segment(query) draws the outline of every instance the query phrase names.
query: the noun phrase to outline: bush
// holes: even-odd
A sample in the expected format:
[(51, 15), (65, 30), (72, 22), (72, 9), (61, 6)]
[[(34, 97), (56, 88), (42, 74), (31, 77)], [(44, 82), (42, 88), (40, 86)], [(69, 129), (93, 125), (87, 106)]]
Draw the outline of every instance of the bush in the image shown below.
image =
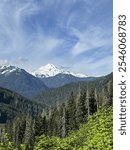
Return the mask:
[(35, 143), (34, 150), (104, 150), (102, 149), (108, 150), (112, 150), (113, 148), (112, 128), (113, 127), (112, 114), (112, 107), (111, 107), (107, 109), (102, 109), (98, 112), (94, 114), (88, 118), (88, 122), (85, 124), (81, 125), (80, 129), (76, 131), (73, 131), (68, 137), (64, 138), (55, 137), (51, 137), (43, 135), (37, 138), (36, 142)]

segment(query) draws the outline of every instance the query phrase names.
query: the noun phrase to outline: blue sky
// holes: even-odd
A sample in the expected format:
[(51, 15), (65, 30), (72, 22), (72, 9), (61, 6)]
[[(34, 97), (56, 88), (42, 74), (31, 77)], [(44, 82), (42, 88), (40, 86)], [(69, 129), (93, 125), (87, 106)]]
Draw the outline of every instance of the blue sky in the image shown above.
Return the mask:
[(41, 66), (51, 63), (59, 67), (69, 68), (70, 71), (83, 73), (91, 75), (104, 75), (112, 71), (112, 6), (113, 0), (46, 0), (1, 0), (0, 3), (0, 65), (15, 65), (19, 67), (23, 68), (29, 71), (35, 70)]

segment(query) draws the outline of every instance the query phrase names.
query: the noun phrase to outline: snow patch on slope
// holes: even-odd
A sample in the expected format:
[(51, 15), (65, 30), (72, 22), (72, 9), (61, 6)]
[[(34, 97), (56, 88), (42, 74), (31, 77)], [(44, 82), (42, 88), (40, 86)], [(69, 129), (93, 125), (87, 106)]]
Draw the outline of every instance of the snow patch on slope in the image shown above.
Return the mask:
[(17, 67), (13, 66), (0, 66), (0, 75), (8, 75), (13, 72), (17, 72), (15, 71), (20, 72), (21, 72), (21, 69)]

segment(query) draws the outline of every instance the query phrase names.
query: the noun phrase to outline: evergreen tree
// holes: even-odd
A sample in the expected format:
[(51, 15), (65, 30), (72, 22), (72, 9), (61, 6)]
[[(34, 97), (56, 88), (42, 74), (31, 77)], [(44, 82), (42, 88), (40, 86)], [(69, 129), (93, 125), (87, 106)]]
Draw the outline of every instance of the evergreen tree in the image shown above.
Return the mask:
[(90, 115), (91, 115), (97, 111), (97, 103), (95, 98), (94, 91), (91, 91), (90, 95), (89, 96), (89, 105)]
[(99, 105), (99, 97), (97, 93), (97, 89), (95, 88), (94, 92), (94, 96), (96, 101), (97, 107), (97, 111), (98, 111), (100, 106)]
[(47, 130), (47, 122), (45, 114), (44, 116), (42, 116), (39, 114), (36, 118), (34, 122), (34, 136), (39, 136), (43, 134), (45, 134), (46, 136)]
[(90, 114), (90, 110), (89, 97), (89, 93), (87, 89), (86, 96), (86, 101), (87, 111), (88, 117)]
[(24, 117), (21, 117), (21, 119), (19, 125), (18, 138), (19, 142), (22, 143), (23, 143), (23, 139), (25, 134), (26, 126), (26, 121)]
[(88, 114), (86, 104), (86, 92), (81, 92), (80, 97), (77, 103), (76, 110), (76, 122), (79, 126), (80, 123), (82, 123), (86, 122), (86, 119)]
[(76, 123), (76, 103), (75, 98), (73, 92), (72, 92), (69, 99), (67, 103), (67, 107), (66, 114), (67, 115), (66, 122), (66, 130), (68, 134), (71, 130), (74, 130), (78, 128), (78, 125)]
[(57, 109), (58, 108), (52, 108), (50, 112), (49, 111), (48, 124), (47, 134), (50, 136), (54, 135), (58, 135), (58, 127), (59, 117), (59, 113)]
[(66, 125), (67, 127), (66, 122), (67, 117), (66, 112), (66, 108), (64, 103), (60, 106), (58, 114), (58, 119), (57, 117), (58, 121), (57, 119), (58, 126), (58, 130), (57, 133), (58, 131), (58, 136), (63, 137), (65, 137), (67, 135), (66, 130)]
[(34, 123), (31, 115), (29, 114), (27, 114), (26, 121), (26, 125), (24, 137), (24, 143), (27, 145), (28, 149), (32, 147), (33, 147), (34, 139)]
[(62, 120), (62, 124), (61, 137), (65, 137), (67, 135), (66, 130), (66, 116), (67, 118), (66, 113), (66, 109), (64, 105), (63, 109)]
[(107, 85), (108, 93), (108, 105), (111, 106), (113, 105), (113, 82), (114, 81), (110, 80)]

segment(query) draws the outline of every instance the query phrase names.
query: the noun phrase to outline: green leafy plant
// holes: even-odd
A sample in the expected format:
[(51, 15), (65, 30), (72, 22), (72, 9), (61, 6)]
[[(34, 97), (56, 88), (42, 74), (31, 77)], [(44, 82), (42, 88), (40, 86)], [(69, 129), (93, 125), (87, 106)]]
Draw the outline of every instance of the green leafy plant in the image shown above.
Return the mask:
[(35, 143), (34, 150), (104, 150), (102, 149), (108, 150), (112, 150), (113, 146), (112, 129), (113, 125), (112, 124), (112, 107), (110, 107), (108, 108), (99, 110), (99, 112), (97, 112), (90, 116), (87, 123), (81, 125), (79, 130), (71, 132), (68, 137), (63, 138), (55, 137), (51, 137), (43, 135), (37, 138), (36, 142)]

